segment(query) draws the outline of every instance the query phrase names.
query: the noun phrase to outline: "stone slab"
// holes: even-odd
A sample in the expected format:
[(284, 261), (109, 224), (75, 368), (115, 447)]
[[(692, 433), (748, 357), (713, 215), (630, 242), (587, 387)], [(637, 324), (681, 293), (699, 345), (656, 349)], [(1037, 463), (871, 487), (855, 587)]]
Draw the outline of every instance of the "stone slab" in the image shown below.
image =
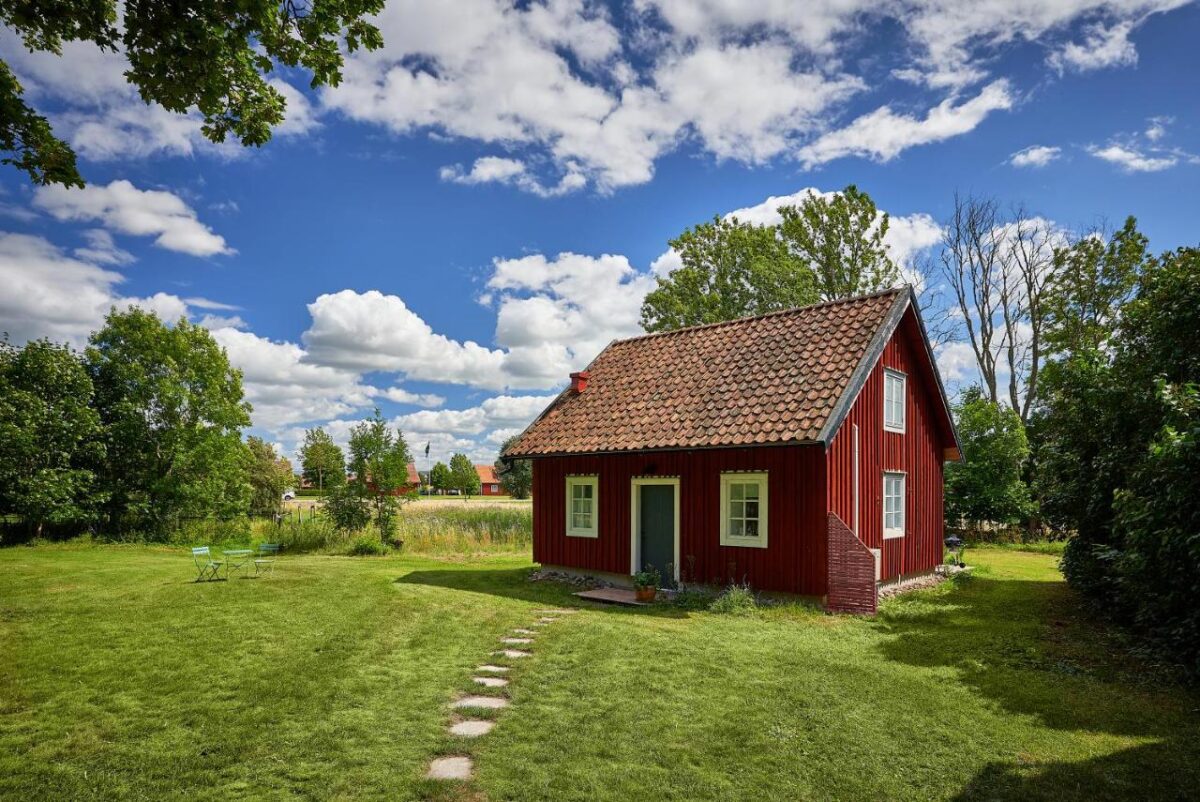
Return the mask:
[(450, 733), (457, 736), (468, 737), (472, 738), (484, 735), (491, 731), (495, 725), (495, 721), (470, 719), (457, 722), (450, 727)]
[(504, 687), (509, 684), (509, 680), (499, 677), (478, 676), (473, 677), (473, 681), (478, 684), (487, 687)]
[(513, 630), (513, 632), (520, 635), (524, 635), (533, 636), (537, 634), (536, 630), (532, 630), (523, 628), (517, 628)]
[(506, 673), (511, 670), (509, 667), (493, 665), (491, 664), (486, 664), (477, 667), (475, 670), (478, 672), (497, 673)]
[(501, 642), (510, 645), (523, 645), (532, 643), (533, 639), (526, 637), (507, 637), (501, 639)]
[(456, 701), (452, 704), (456, 708), (468, 708), (499, 709), (507, 707), (510, 703), (507, 699), (495, 696), (467, 696)]
[(493, 655), (502, 656), (515, 659), (533, 656), (531, 652), (513, 649), (507, 649), (493, 652)]
[(448, 756), (434, 759), (431, 763), (426, 776), (428, 779), (449, 780), (470, 780), (473, 766), (471, 758), (466, 756)]

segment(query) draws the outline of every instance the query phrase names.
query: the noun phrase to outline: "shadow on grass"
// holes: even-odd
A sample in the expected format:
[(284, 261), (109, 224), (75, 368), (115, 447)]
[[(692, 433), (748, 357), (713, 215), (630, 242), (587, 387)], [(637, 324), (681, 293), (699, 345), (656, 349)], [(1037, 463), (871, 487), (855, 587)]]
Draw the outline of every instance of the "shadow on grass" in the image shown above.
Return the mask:
[(956, 668), (957, 681), (1010, 713), (1035, 718), (1047, 727), (1066, 732), (1083, 731), (1159, 741), (1080, 761), (1023, 761), (987, 764), (959, 793), (959, 800), (1096, 799), (1186, 799), (1200, 784), (1200, 700), (1192, 689), (1181, 687), (1141, 665), (1087, 619), (1074, 595), (1064, 583), (974, 578), (948, 593), (915, 595), (886, 607), (875, 624), (889, 636), (880, 648), (885, 657), (911, 666)]
[(529, 580), (530, 568), (477, 570), (464, 568), (460, 570), (418, 570), (410, 572), (396, 579), (397, 584), (423, 585), (491, 595), (552, 606), (572, 606), (609, 614), (642, 615), (675, 618), (687, 618), (687, 612), (671, 605), (659, 604), (646, 607), (627, 607), (609, 604), (601, 604), (582, 599), (574, 595), (576, 588), (566, 584), (549, 580), (534, 582)]

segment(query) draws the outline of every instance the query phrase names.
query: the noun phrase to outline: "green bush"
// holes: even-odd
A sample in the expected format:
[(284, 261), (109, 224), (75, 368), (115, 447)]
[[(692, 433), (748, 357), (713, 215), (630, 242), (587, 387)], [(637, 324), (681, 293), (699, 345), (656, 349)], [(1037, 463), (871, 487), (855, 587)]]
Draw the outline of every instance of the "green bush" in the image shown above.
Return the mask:
[(347, 554), (354, 556), (380, 556), (388, 553), (388, 549), (378, 537), (368, 534), (364, 534), (357, 537), (351, 544)]
[(319, 514), (314, 518), (303, 520), (286, 519), (278, 524), (269, 519), (255, 522), (253, 529), (254, 541), (277, 543), (289, 554), (338, 550), (345, 546), (348, 536), (336, 530), (329, 518)]
[(737, 615), (746, 615), (755, 612), (758, 608), (757, 600), (754, 593), (747, 585), (731, 585), (709, 606), (709, 610), (713, 612)]

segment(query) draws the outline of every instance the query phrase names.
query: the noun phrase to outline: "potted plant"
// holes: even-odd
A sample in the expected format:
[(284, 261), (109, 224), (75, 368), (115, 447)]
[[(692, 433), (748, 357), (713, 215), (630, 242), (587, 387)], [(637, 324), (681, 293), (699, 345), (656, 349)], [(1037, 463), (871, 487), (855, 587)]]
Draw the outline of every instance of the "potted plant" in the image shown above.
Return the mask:
[(651, 602), (655, 600), (660, 579), (660, 574), (655, 566), (647, 566), (644, 570), (634, 575), (635, 597), (640, 602)]

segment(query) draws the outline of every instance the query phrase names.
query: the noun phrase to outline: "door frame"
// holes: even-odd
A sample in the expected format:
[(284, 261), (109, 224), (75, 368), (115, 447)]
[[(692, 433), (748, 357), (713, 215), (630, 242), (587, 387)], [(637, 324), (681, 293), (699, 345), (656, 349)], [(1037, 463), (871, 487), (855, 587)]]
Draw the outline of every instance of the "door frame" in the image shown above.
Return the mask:
[(639, 532), (641, 488), (647, 485), (664, 485), (673, 487), (673, 499), (674, 503), (673, 516), (674, 574), (672, 580), (678, 584), (680, 577), (680, 477), (645, 476), (647, 477), (632, 477), (630, 491), (631, 508), (630, 523), (631, 553), (631, 566), (630, 575), (638, 573), (640, 565), (640, 541)]

